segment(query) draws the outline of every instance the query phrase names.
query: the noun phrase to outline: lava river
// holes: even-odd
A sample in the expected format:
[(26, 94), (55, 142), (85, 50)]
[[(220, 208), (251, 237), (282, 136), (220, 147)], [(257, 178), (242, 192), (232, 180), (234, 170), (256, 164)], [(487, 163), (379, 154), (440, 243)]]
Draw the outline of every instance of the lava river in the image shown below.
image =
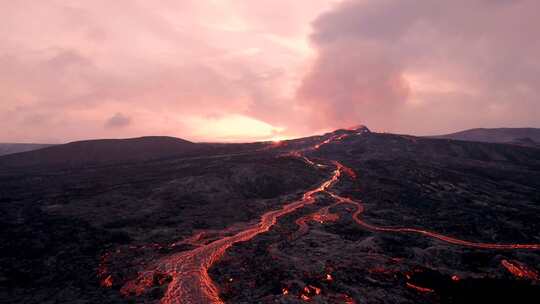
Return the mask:
[[(328, 215), (328, 208), (338, 204), (352, 204), (357, 208), (352, 216), (355, 222), (369, 230), (383, 232), (406, 233), (414, 233), (437, 239), (451, 244), (472, 247), (490, 249), (540, 249), (540, 244), (500, 244), (478, 243), (462, 240), (421, 229), (407, 228), (377, 227), (363, 221), (358, 217), (364, 210), (360, 202), (339, 195), (330, 191), (331, 187), (345, 174), (354, 179), (357, 173), (336, 161), (331, 161), (336, 167), (331, 176), (317, 187), (304, 193), (301, 199), (285, 205), (280, 209), (267, 212), (262, 215), (258, 222), (233, 235), (224, 237), (207, 244), (201, 244), (198, 248), (166, 257), (157, 261), (135, 280), (127, 283), (122, 287), (121, 292), (125, 294), (139, 294), (151, 284), (154, 273), (164, 273), (172, 277), (161, 303), (167, 304), (180, 303), (188, 304), (211, 303), (223, 303), (219, 296), (219, 290), (208, 274), (208, 269), (224, 255), (225, 251), (235, 243), (247, 241), (262, 233), (266, 232), (276, 223), (278, 218), (315, 202), (317, 194), (328, 193), (335, 201), (334, 205), (323, 208), (323, 215)], [(289, 154), (301, 159), (315, 168), (324, 166), (311, 161), (298, 150)], [(313, 147), (309, 150), (315, 150), (334, 141), (342, 140), (344, 136), (336, 136)], [(302, 231), (306, 229), (305, 218), (297, 221)]]
[(279, 217), (292, 212), (308, 204), (315, 202), (315, 195), (327, 190), (340, 179), (341, 171), (338, 167), (329, 178), (316, 188), (304, 193), (301, 199), (287, 204), (278, 210), (270, 211), (262, 215), (258, 223), (234, 235), (223, 238), (189, 251), (170, 256), (156, 262), (154, 267), (140, 275), (136, 280), (126, 283), (121, 290), (123, 294), (138, 294), (148, 286), (148, 282), (152, 282), (152, 278), (155, 273), (165, 273), (173, 277), (161, 302), (166, 304), (179, 303), (223, 303), (219, 296), (218, 290), (208, 274), (208, 270), (224, 253), (229, 247), (236, 243), (249, 240), (256, 236), (269, 230), (276, 222)]

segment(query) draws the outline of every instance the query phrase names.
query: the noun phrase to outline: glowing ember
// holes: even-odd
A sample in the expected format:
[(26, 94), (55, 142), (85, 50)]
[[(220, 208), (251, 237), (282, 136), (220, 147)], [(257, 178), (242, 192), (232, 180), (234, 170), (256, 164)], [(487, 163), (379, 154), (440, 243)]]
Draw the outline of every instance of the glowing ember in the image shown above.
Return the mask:
[(289, 292), (287, 288), (283, 288), (282, 290), (282, 294), (285, 295), (289, 294)]
[(308, 287), (310, 291), (316, 293), (314, 294), (319, 295), (321, 293), (321, 289), (312, 285), (308, 285)]
[(112, 287), (113, 282), (112, 280), (112, 276), (110, 275), (108, 276), (102, 281), (101, 282), (101, 286), (109, 288)]
[(333, 279), (332, 275), (330, 274), (326, 274), (325, 280), (328, 281), (332, 281)]
[(460, 277), (456, 275), (453, 275), (451, 278), (452, 280), (458, 282), (456, 281), (460, 281)]
[(113, 283), (112, 277), (109, 273), (108, 264), (111, 257), (111, 253), (106, 253), (101, 256), (101, 257), (99, 266), (97, 271), (97, 275), (100, 280), (100, 286), (108, 288), (112, 287), (112, 283)]
[(346, 295), (344, 297), (344, 304), (355, 304), (355, 302), (350, 296)]

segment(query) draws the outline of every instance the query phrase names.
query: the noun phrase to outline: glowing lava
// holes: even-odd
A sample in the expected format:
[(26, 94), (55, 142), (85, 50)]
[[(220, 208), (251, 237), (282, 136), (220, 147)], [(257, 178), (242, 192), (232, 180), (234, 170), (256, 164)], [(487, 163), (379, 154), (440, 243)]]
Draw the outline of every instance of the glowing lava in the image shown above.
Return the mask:
[(321, 224), (328, 222), (336, 222), (340, 217), (336, 214), (330, 213), (329, 209), (337, 204), (337, 203), (324, 207), (313, 213), (299, 218), (294, 222), (298, 225), (298, 229), (291, 237), (292, 240), (296, 239), (301, 236), (307, 233), (309, 229), (308, 222), (313, 221), (317, 222)]
[(422, 229), (399, 227), (380, 227), (367, 223), (359, 218), (360, 214), (363, 213), (364, 209), (362, 204), (349, 198), (343, 197), (331, 192), (327, 192), (340, 203), (351, 204), (356, 206), (356, 210), (352, 216), (354, 221), (358, 224), (369, 230), (381, 232), (413, 233), (419, 234), (439, 240), (447, 243), (469, 247), (487, 249), (531, 249), (536, 250), (540, 249), (540, 244), (502, 244), (486, 243), (474, 242), (463, 240)]
[(218, 289), (209, 276), (207, 271), (215, 262), (221, 258), (227, 249), (237, 242), (247, 241), (259, 234), (267, 231), (274, 225), (279, 217), (292, 212), (308, 204), (315, 202), (315, 195), (327, 190), (338, 181), (341, 174), (340, 170), (336, 168), (330, 178), (323, 182), (320, 186), (305, 193), (300, 200), (287, 204), (278, 210), (270, 211), (261, 216), (259, 223), (234, 235), (222, 238), (187, 252), (182, 252), (165, 258), (156, 262), (152, 268), (142, 273), (136, 280), (126, 283), (122, 289), (122, 293), (140, 295), (142, 290), (147, 290), (156, 272), (163, 272), (173, 277), (169, 285), (164, 297), (161, 302), (165, 304), (180, 303), (223, 303), (219, 296)]
[(407, 282), (406, 285), (406, 286), (410, 288), (418, 291), (424, 293), (430, 293), (434, 292), (434, 290), (429, 288), (427, 288), (412, 284), (412, 283)]
[[(219, 239), (206, 243), (201, 241), (203, 234), (195, 235), (186, 242), (200, 246), (192, 250), (175, 254), (157, 261), (146, 271), (140, 274), (138, 278), (125, 284), (120, 291), (125, 294), (139, 295), (156, 283), (156, 276), (159, 284), (164, 283), (158, 278), (165, 277), (172, 278), (164, 297), (160, 302), (165, 304), (182, 303), (224, 303), (219, 297), (218, 289), (208, 274), (208, 269), (224, 255), (225, 251), (235, 243), (247, 241), (258, 235), (267, 231), (276, 224), (278, 218), (314, 202), (317, 194), (326, 192), (335, 200), (335, 204), (352, 204), (357, 208), (352, 215), (355, 222), (367, 229), (381, 232), (412, 233), (419, 234), (452, 244), (471, 247), (489, 249), (540, 249), (540, 244), (501, 244), (479, 243), (462, 240), (422, 229), (394, 227), (380, 227), (366, 223), (359, 218), (364, 209), (360, 202), (339, 195), (329, 191), (332, 186), (339, 181), (340, 177), (345, 174), (354, 180), (357, 176), (356, 172), (336, 161), (331, 161), (336, 167), (331, 176), (319, 186), (304, 193), (301, 199), (285, 205), (280, 209), (267, 212), (261, 216), (258, 223), (235, 231), (232, 235), (221, 235)], [(288, 155), (298, 157), (308, 164), (317, 168), (325, 165), (317, 164), (303, 155), (302, 151), (312, 151), (332, 142), (344, 139), (348, 134), (334, 135), (313, 147), (298, 151), (292, 151)], [(306, 229), (308, 219), (323, 221), (336, 218), (330, 216), (328, 209), (332, 206), (328, 206), (309, 216), (300, 219), (296, 222), (302, 231)], [(538, 277), (522, 266), (507, 261), (502, 264), (511, 272), (521, 277)], [(305, 287), (308, 289), (300, 296), (303, 300), (307, 301), (321, 292), (318, 288)], [(434, 292), (431, 289), (407, 283), (408, 287), (421, 292)], [(326, 274), (325, 281), (333, 281), (332, 274)], [(354, 303), (354, 300), (347, 296), (345, 303)], [(290, 292), (284, 287), (281, 293), (285, 295)]]
[(505, 268), (511, 273), (515, 276), (519, 278), (526, 278), (531, 280), (536, 281), (540, 280), (539, 274), (535, 270), (531, 269), (524, 265), (516, 261), (509, 261), (504, 259), (501, 261), (501, 265)]
[(109, 288), (112, 287), (113, 282), (112, 280), (112, 276), (110, 275), (108, 275), (101, 283), (102, 286), (105, 287)]

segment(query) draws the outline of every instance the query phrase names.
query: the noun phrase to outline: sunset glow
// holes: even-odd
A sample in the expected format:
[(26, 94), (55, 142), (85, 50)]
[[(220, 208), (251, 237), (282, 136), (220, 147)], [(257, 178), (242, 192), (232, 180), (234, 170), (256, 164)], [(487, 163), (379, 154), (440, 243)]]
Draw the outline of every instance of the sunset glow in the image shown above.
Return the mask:
[(194, 119), (193, 124), (199, 126), (195, 131), (194, 137), (206, 140), (233, 141), (258, 140), (265, 139), (276, 140), (280, 136), (275, 134), (278, 134), (284, 130), (284, 128), (276, 127), (262, 121), (245, 116), (239, 115), (231, 115), (218, 118), (198, 118)]
[[(302, 1), (168, 1), (157, 3), (137, 1), (72, 1), (54, 0), (46, 3), (32, 1), (0, 2), (0, 15), (4, 25), (0, 31), (0, 142), (45, 142), (58, 143), (80, 139), (133, 137), (148, 135), (169, 135), (197, 141), (223, 141), (272, 140), (309, 135), (361, 122), (373, 129), (420, 135), (446, 133), (463, 128), (505, 126), (540, 126), (538, 97), (538, 65), (530, 64), (540, 52), (533, 29), (538, 28), (538, 18), (528, 16), (539, 9), (537, 1), (531, 1), (463, 4), (451, 0), (434, 8), (432, 3), (414, 2), (405, 11), (399, 1), (318, 0)], [(459, 19), (466, 29), (447, 25)], [(471, 106), (483, 111), (469, 112)], [(476, 45), (477, 37), (482, 37), (482, 43)], [(379, 26), (378, 20), (388, 21)]]

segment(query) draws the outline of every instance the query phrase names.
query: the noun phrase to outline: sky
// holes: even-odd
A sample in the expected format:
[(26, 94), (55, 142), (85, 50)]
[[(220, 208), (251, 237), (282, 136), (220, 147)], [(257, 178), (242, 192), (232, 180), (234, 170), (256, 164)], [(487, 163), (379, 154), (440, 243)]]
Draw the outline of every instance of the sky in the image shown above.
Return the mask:
[(376, 131), (420, 135), (442, 134), (475, 127), (540, 127), (540, 17), (540, 0), (463, 0), (441, 1), (419, 0), (163, 0), (159, 1), (125, 0), (0, 1), (0, 142), (28, 142), (55, 143), (94, 138), (121, 138), (154, 135), (174, 136), (196, 141), (239, 141), (274, 140), (315, 134), (339, 128), (363, 124)]

